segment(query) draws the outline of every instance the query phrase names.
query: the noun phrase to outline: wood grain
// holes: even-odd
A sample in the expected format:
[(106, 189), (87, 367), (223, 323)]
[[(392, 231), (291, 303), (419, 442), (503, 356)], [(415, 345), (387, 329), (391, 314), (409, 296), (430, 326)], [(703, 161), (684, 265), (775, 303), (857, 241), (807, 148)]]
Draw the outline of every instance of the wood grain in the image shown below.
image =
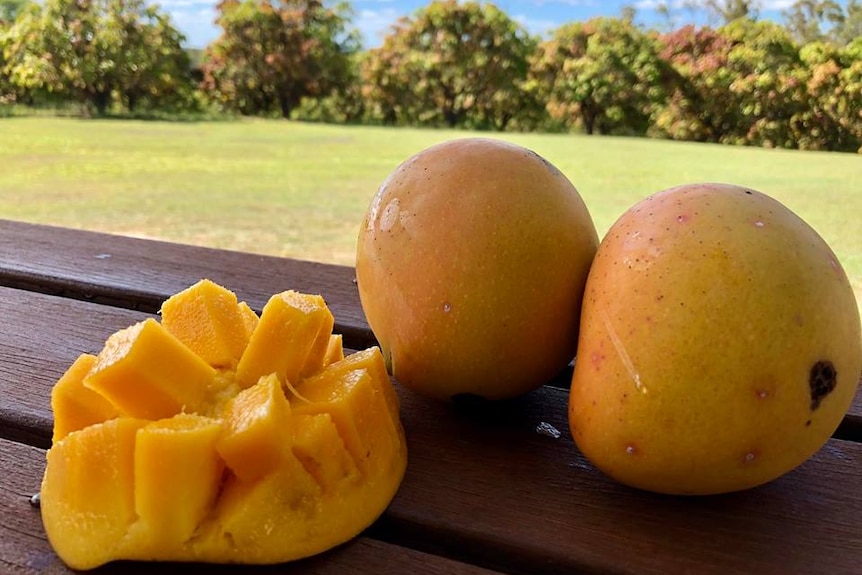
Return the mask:
[[(504, 572), (534, 574), (569, 572), (622, 573), (857, 573), (862, 560), (862, 444), (832, 439), (811, 461), (769, 485), (738, 494), (701, 498), (664, 497), (626, 488), (601, 475), (580, 454), (569, 437), (566, 420), (566, 391), (547, 387), (512, 402), (480, 406), (440, 404), (399, 388), (409, 449), (408, 473), (396, 497), (369, 535), (379, 540)], [(18, 419), (12, 424), (44, 439), (50, 436), (49, 387), (79, 352), (96, 350), (113, 330), (149, 316), (145, 313), (9, 289), (0, 289), (0, 315), (16, 331), (1, 330), (0, 353), (7, 361), (0, 365), (0, 394), (8, 411), (29, 414), (37, 429)], [(561, 432), (556, 439), (536, 430), (544, 422)]]
[[(348, 573), (362, 575), (400, 575), (406, 572), (422, 575), (491, 575), (495, 572), (361, 536), (331, 551), (309, 559), (282, 565), (262, 567), (236, 566), (220, 566), (193, 567), (188, 564), (172, 563), (117, 562), (89, 572), (95, 574), (186, 574), (203, 570), (207, 573), (228, 575), (232, 574), (341, 575)], [(45, 464), (45, 451), (36, 448), (0, 439), (0, 474), (3, 478), (0, 494), (0, 570), (5, 575), (70, 575), (74, 572), (67, 569), (53, 551), (46, 537), (38, 510), (30, 505), (29, 497), (38, 491)]]
[[(322, 294), (335, 315), (337, 332), (344, 335), (346, 345), (360, 350), (376, 343), (361, 309), (353, 268), (346, 267), (97, 233), (0, 219), (0, 285), (154, 313), (158, 311), (164, 299), (203, 278), (208, 278), (236, 292), (238, 296), (259, 311), (272, 294), (288, 289)], [(839, 438), (862, 441), (862, 386), (860, 386), (847, 416), (836, 434)], [(569, 386), (570, 375), (565, 372), (548, 384), (562, 389)]]
[(344, 335), (346, 343), (355, 348), (365, 348), (375, 342), (361, 309), (353, 268), (347, 267), (112, 235), (4, 220), (0, 220), (0, 285), (18, 288), (155, 313), (166, 298), (204, 278), (208, 278), (236, 292), (238, 297), (259, 311), (273, 294), (289, 289), (322, 294), (336, 317), (336, 330)]

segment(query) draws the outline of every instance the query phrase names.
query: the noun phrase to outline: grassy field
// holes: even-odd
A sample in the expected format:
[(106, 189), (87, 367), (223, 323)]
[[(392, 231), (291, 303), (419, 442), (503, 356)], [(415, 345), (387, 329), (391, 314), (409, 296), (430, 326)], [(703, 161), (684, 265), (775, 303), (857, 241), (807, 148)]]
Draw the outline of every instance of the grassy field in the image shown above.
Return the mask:
[[(312, 125), (275, 121), (237, 121), (189, 123), (13, 117), (0, 120), (0, 217), (352, 265), (357, 230), (365, 210), (382, 179), (402, 160), (432, 143), (472, 134), (448, 131)], [(784, 151), (639, 139), (568, 135), (494, 135), (534, 149), (559, 167), (580, 190), (602, 235), (625, 209), (648, 194), (678, 184), (701, 181), (721, 181), (744, 185), (770, 194), (805, 218), (833, 247), (850, 276), (858, 297), (862, 302), (862, 155)]]

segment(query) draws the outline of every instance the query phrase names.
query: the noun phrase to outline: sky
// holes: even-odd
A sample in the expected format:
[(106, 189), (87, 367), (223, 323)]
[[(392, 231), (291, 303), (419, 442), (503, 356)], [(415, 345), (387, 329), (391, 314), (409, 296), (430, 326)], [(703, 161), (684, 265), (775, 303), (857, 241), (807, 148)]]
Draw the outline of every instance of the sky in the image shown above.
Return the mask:
[[(580, 21), (599, 16), (619, 16), (626, 5), (636, 7), (636, 21), (649, 26), (675, 26), (690, 23), (707, 24), (702, 15), (683, 8), (674, 8), (671, 24), (655, 10), (659, 0), (496, 0), (494, 3), (533, 34), (543, 35), (566, 22)], [(380, 44), (388, 29), (399, 17), (412, 15), (418, 9), (426, 5), (431, 0), (349, 0), (354, 10), (353, 24), (361, 31), (364, 48), (372, 48)], [(214, 25), (216, 1), (208, 0), (157, 0), (158, 4), (171, 15), (174, 25), (186, 36), (188, 47), (203, 48), (218, 36), (220, 30)], [(781, 20), (781, 11), (793, 4), (793, 0), (762, 0), (761, 19)], [(683, 4), (680, 0), (671, 0), (671, 6)]]

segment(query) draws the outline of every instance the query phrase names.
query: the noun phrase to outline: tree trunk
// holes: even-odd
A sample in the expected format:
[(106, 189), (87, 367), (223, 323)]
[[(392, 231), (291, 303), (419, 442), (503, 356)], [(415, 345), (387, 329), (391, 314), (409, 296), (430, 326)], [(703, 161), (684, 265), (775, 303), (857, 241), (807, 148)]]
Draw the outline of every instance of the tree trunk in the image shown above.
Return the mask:
[(91, 96), (91, 103), (94, 105), (99, 116), (104, 116), (107, 110), (110, 98), (110, 90), (96, 90)]

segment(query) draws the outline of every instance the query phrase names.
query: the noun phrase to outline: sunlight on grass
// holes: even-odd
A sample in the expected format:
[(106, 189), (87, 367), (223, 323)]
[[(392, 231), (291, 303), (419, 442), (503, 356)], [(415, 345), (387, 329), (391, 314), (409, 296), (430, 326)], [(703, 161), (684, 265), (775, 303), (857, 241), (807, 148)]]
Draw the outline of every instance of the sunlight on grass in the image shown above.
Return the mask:
[[(374, 192), (388, 173), (409, 156), (438, 141), (477, 134), (455, 131), (330, 126), (254, 120), (189, 123), (16, 117), (0, 120), (0, 216), (10, 218), (275, 255), (352, 265), (359, 223)], [(580, 190), (602, 235), (625, 209), (652, 192), (683, 183), (713, 180), (744, 185), (772, 195), (808, 221), (833, 247), (851, 277), (858, 298), (862, 299), (862, 235), (858, 221), (862, 210), (862, 158), (852, 154), (798, 152), (627, 138), (568, 135), (478, 134), (512, 141), (533, 149), (559, 167)]]

